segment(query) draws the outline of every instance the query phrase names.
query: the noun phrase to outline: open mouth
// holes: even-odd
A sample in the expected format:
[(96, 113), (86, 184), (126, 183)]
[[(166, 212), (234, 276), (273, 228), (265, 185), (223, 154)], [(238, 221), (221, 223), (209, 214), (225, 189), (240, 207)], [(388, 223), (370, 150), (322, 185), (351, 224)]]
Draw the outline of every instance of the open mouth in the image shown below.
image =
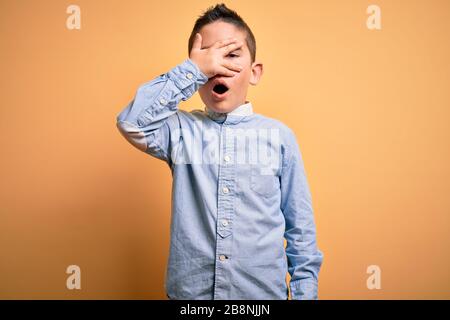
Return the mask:
[(229, 90), (229, 88), (223, 84), (218, 84), (213, 87), (213, 92), (214, 92), (220, 95), (223, 94)]

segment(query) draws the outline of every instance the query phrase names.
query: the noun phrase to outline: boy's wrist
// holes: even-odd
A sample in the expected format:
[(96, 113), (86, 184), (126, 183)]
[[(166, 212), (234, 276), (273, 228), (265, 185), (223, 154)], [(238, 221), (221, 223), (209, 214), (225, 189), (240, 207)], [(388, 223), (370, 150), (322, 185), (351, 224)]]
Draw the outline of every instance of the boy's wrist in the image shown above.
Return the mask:
[(195, 63), (189, 59), (184, 60), (184, 61), (173, 68), (166, 75), (173, 81), (175, 85), (185, 96), (185, 100), (191, 97), (199, 88), (201, 86), (207, 82), (208, 78), (203, 74)]
[(201, 70), (199, 66), (193, 59), (189, 58), (187, 58), (186, 61), (192, 65), (196, 70), (197, 73), (200, 79), (201, 77), (204, 80), (208, 81), (209, 79), (207, 75)]

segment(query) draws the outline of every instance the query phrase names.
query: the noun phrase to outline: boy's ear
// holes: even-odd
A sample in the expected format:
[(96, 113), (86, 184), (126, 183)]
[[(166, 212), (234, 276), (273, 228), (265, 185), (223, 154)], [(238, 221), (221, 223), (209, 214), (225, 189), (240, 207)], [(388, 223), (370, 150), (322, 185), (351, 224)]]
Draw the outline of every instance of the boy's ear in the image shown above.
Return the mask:
[(252, 65), (251, 70), (251, 74), (249, 82), (252, 85), (256, 85), (259, 81), (261, 77), (263, 74), (263, 63), (259, 61), (255, 61)]

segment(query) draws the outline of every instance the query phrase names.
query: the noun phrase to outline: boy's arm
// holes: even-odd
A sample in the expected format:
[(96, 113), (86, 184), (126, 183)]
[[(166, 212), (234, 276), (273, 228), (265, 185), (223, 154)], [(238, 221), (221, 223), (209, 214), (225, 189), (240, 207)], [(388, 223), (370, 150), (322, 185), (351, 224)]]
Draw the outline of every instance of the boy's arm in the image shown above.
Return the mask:
[(291, 133), (291, 142), (287, 149), (283, 163), (281, 178), (281, 208), (284, 215), (286, 224), (285, 237), (287, 242), (286, 251), (288, 262), (288, 270), (291, 277), (290, 283), (291, 297), (294, 300), (313, 299), (318, 299), (318, 276), (323, 259), (323, 255), (316, 245), (316, 232), (310, 191), (305, 172), (301, 153), (294, 134)]
[(134, 98), (117, 117), (117, 127), (124, 137), (135, 147), (160, 159), (164, 160), (170, 165), (172, 164), (171, 153), (171, 141), (178, 142), (181, 129), (177, 111), (180, 100), (187, 100), (204, 84), (212, 77), (216, 75), (233, 76), (241, 71), (242, 67), (226, 59), (227, 54), (243, 46), (243, 42), (235, 38), (216, 41), (213, 45), (207, 48), (202, 48), (202, 39), (201, 34), (197, 33), (188, 59), (171, 70), (140, 86)]
[(138, 89), (133, 100), (119, 113), (116, 119), (118, 128), (122, 135), (134, 146), (140, 150), (171, 164), (170, 149), (170, 141), (176, 139), (176, 137), (170, 137), (171, 131), (168, 123), (168, 119), (177, 112), (179, 102), (189, 99), (199, 88), (202, 85), (208, 81), (208, 77), (202, 73), (196, 64), (188, 58), (180, 64), (176, 66), (166, 73), (159, 76), (152, 80), (141, 85)]

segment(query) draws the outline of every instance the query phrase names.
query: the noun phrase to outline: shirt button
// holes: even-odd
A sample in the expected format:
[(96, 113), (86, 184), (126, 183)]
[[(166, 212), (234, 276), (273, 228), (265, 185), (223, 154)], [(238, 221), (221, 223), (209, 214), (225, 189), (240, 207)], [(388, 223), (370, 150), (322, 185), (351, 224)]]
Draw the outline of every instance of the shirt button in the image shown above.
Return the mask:
[(223, 226), (227, 226), (228, 225), (228, 221), (224, 219), (223, 221), (222, 219), (222, 224)]
[(225, 155), (224, 158), (225, 162), (229, 162), (231, 159), (229, 155)]
[(160, 102), (162, 105), (166, 105), (167, 103), (167, 102), (164, 98), (160, 98)]
[(229, 192), (229, 188), (225, 187), (223, 187), (222, 190), (224, 194), (230, 193)]
[(219, 257), (220, 261), (223, 261), (227, 259), (228, 258), (224, 255), (220, 255)]
[(191, 73), (187, 73), (186, 77), (189, 79), (192, 79), (193, 78), (193, 74)]

